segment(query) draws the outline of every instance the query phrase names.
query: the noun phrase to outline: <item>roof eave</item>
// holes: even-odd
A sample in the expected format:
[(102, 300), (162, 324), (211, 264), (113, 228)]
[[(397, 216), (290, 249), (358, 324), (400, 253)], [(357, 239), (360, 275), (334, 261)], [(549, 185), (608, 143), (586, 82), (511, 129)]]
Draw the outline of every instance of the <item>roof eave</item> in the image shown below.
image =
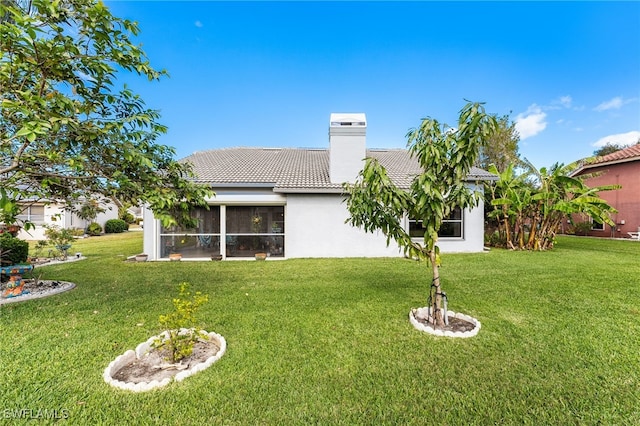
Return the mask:
[(300, 194), (340, 194), (344, 193), (343, 188), (338, 188), (316, 187), (312, 188), (304, 187), (276, 187), (273, 191), (277, 193)]
[(197, 183), (209, 185), (213, 188), (274, 188), (277, 184), (273, 182), (214, 182), (210, 181), (196, 180)]
[(494, 175), (490, 176), (487, 176), (483, 175), (481, 176), (467, 176), (466, 180), (464, 181), (468, 182), (489, 181), (494, 182), (499, 180), (499, 177)]
[(613, 165), (631, 162), (636, 161), (640, 161), (640, 157), (631, 157), (622, 159), (618, 159), (604, 162), (586, 164), (577, 169), (570, 174), (572, 176), (578, 175), (584, 171), (588, 169), (596, 168), (601, 167), (605, 167)]

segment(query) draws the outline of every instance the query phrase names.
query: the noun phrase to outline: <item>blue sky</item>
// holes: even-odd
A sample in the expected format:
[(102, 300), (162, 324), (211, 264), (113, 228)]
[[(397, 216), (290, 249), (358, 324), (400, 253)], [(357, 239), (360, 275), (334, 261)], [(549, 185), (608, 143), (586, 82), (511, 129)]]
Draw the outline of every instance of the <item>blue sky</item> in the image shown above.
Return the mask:
[(169, 131), (158, 142), (176, 147), (178, 159), (200, 150), (242, 146), (287, 147), (328, 147), (329, 116), (333, 112), (364, 112), (367, 116), (367, 147), (374, 148), (406, 147), (406, 132), (428, 116), (453, 126), (466, 99), (486, 103), (487, 112), (510, 116), (521, 134), (520, 153), (538, 167), (570, 162), (589, 155), (606, 141), (628, 145), (640, 139), (640, 2), (321, 2), (105, 1), (114, 15), (139, 22), (141, 33), (134, 40), (142, 45), (154, 67), (168, 70), (170, 77), (151, 83), (141, 77), (125, 76), (121, 78), (153, 108), (160, 110)]

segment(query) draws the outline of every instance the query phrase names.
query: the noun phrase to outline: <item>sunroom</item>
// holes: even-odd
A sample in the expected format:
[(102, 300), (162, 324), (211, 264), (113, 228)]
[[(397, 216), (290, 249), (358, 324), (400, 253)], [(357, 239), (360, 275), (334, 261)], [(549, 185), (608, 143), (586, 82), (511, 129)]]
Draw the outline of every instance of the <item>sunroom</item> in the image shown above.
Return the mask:
[(160, 226), (160, 252), (158, 257), (162, 259), (168, 259), (170, 255), (176, 253), (181, 255), (183, 259), (232, 258), (252, 258), (257, 253), (265, 253), (269, 257), (285, 257), (285, 205), (230, 205), (212, 205), (207, 209), (203, 207), (197, 207), (192, 210), (192, 216), (198, 219), (198, 228), (185, 228), (174, 226), (167, 228)]

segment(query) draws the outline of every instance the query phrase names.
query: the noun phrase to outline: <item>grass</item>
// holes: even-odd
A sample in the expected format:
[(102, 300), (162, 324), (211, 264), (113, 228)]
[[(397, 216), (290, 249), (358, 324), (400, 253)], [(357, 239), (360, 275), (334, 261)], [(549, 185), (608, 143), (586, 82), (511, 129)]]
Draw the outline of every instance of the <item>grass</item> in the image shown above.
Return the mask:
[[(81, 251), (88, 260), (40, 268), (44, 278), (76, 282), (76, 290), (47, 298), (0, 307), (0, 418), (16, 418), (15, 410), (32, 410), (19, 416), (25, 421), (44, 410), (63, 412), (72, 424), (208, 425), (213, 424), (533, 424), (640, 424), (640, 243), (566, 237), (549, 253), (493, 251), (487, 254), (443, 255), (442, 280), (450, 299), (450, 309), (473, 315), (483, 323), (479, 335), (471, 339), (438, 338), (415, 330), (407, 320), (410, 307), (424, 306), (430, 280), (427, 265), (404, 259), (308, 259), (260, 262), (172, 262), (124, 263), (124, 257), (141, 252), (141, 233), (132, 233), (79, 240), (70, 251)], [(109, 387), (102, 379), (103, 370), (115, 357), (160, 331), (157, 318), (172, 309), (171, 300), (183, 280), (211, 297), (199, 314), (206, 329), (223, 334), (229, 346), (226, 355), (208, 370), (163, 389), (137, 395)]]

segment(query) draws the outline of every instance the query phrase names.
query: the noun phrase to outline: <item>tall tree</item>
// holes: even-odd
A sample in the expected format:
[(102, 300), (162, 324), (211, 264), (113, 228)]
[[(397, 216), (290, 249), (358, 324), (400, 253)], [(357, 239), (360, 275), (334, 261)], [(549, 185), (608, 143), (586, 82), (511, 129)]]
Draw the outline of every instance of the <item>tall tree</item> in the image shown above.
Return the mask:
[(508, 115), (500, 117), (496, 117), (497, 128), (486, 143), (481, 147), (477, 164), (480, 168), (487, 170), (492, 163), (496, 168), (499, 172), (505, 171), (510, 164), (518, 165), (520, 161), (519, 156), (519, 143), (520, 137), (515, 127), (515, 123), (511, 122)]
[[(411, 130), (407, 134), (409, 150), (421, 167), (422, 173), (414, 178), (409, 190), (399, 188), (389, 177), (385, 168), (373, 158), (368, 158), (355, 183), (351, 185), (346, 184), (347, 204), (350, 216), (346, 222), (370, 232), (381, 231), (387, 236), (387, 245), (393, 238), (407, 255), (430, 261), (432, 268), (432, 280), (431, 295), (433, 320), (437, 326), (445, 325), (442, 310), (443, 292), (440, 285), (438, 235), (443, 220), (457, 207), (463, 208), (476, 206), (482, 194), (473, 190), (468, 185), (467, 176), (478, 157), (479, 148), (485, 144), (496, 128), (496, 118), (485, 113), (484, 106), (479, 103), (467, 103), (460, 112), (457, 127), (453, 128), (430, 118), (424, 119), (419, 127)], [(403, 218), (408, 217), (421, 221), (424, 228), (424, 237), (422, 241), (413, 240), (403, 225)]]
[(610, 142), (605, 145), (599, 148), (593, 152), (594, 157), (595, 156), (604, 156), (618, 151), (625, 148), (625, 146), (619, 144), (611, 143)]
[(105, 198), (135, 204), (146, 203), (165, 224), (190, 221), (188, 206), (205, 204), (205, 197), (212, 195), (209, 189), (195, 184), (190, 166), (176, 161), (174, 148), (156, 143), (157, 137), (166, 132), (166, 127), (159, 123), (159, 113), (146, 107), (142, 99), (117, 80), (122, 72), (131, 72), (151, 80), (157, 80), (167, 73), (152, 68), (146, 55), (132, 40), (140, 31), (134, 22), (116, 17), (99, 0), (3, 0), (0, 4), (0, 35), (2, 56), (0, 62), (1, 111), (0, 116), (0, 173), (5, 201), (10, 198), (12, 203), (40, 200), (61, 200), (73, 207), (79, 198), (94, 199), (99, 195)]

